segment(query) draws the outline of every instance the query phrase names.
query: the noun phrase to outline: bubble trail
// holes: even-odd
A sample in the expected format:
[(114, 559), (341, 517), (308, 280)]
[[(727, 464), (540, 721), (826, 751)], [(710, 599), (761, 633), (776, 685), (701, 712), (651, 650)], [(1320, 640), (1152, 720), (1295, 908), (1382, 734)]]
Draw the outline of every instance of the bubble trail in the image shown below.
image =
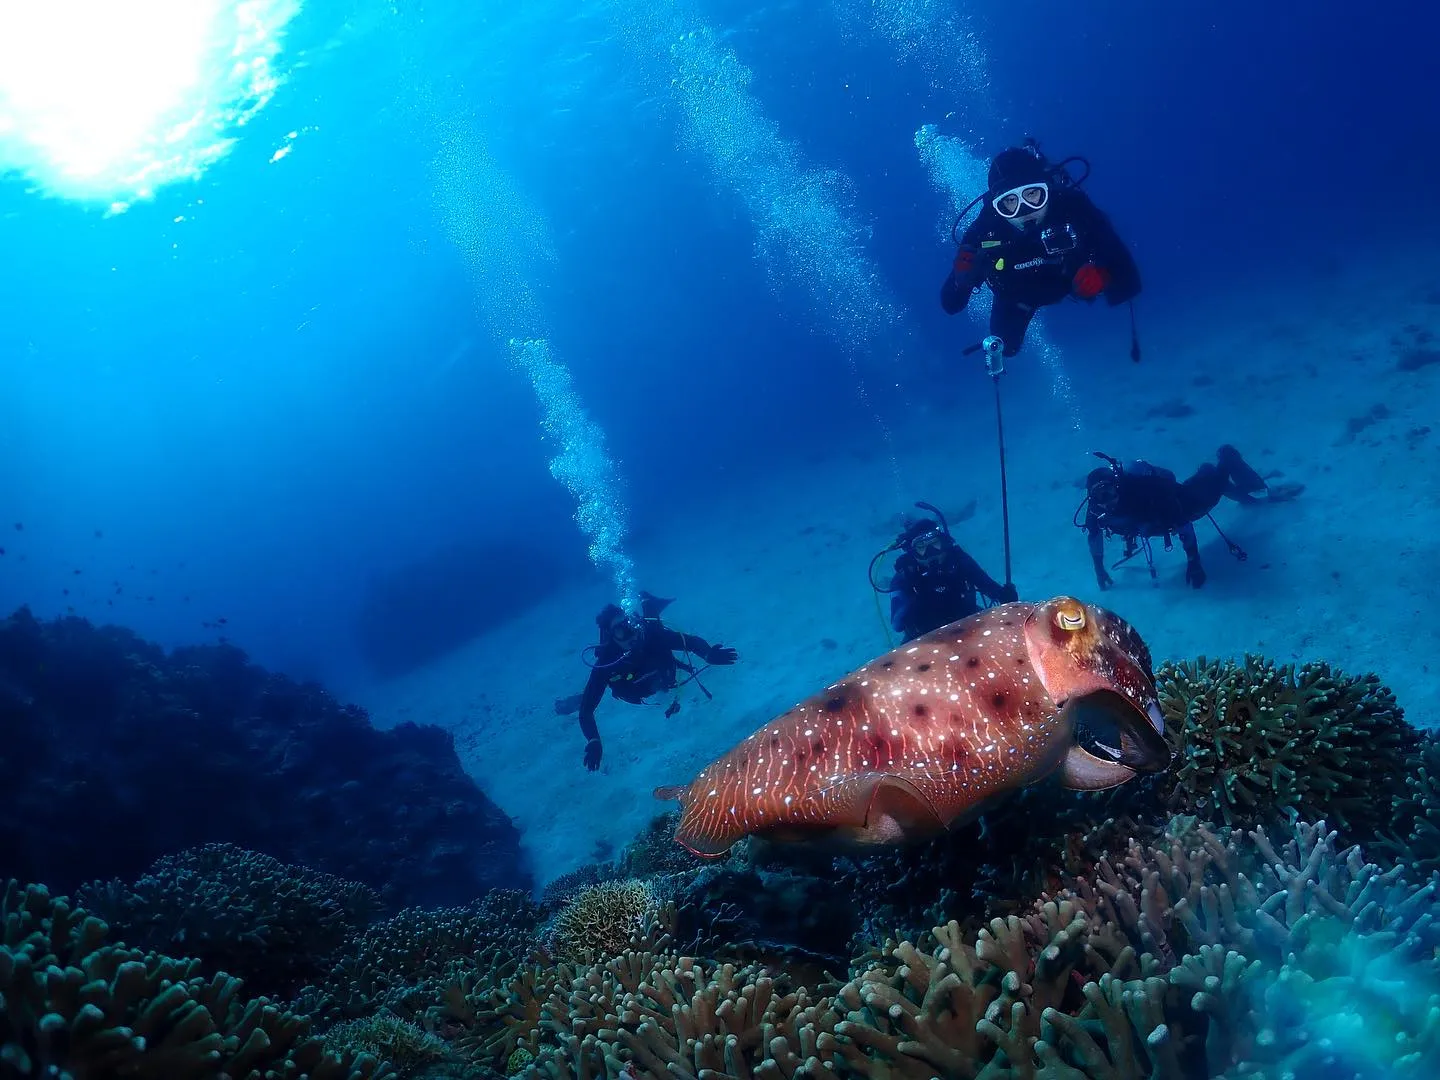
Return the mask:
[(664, 85), (678, 114), (682, 145), (708, 165), (717, 182), (741, 202), (754, 229), (756, 255), (773, 289), (796, 286), (808, 296), (810, 323), (821, 326), (845, 356), (859, 395), (883, 436), (898, 483), (898, 469), (891, 431), (869, 392), (859, 361), (868, 354), (898, 359), (904, 344), (903, 312), (889, 294), (866, 250), (871, 228), (855, 213), (856, 194), (850, 179), (841, 171), (808, 165), (797, 144), (785, 137), (752, 91), (753, 73), (711, 28), (674, 0), (623, 0), (609, 9), (630, 49), (649, 67), (651, 82)]
[(590, 562), (612, 579), (622, 609), (633, 614), (640, 608), (633, 561), (627, 552), (628, 515), (623, 478), (609, 453), (604, 432), (585, 409), (568, 368), (556, 356), (543, 331), (545, 315), (530, 283), (555, 260), (548, 221), (492, 157), (482, 135), (451, 118), (435, 125), (441, 136), (434, 163), (433, 195), (442, 227), (461, 255), (474, 284), (476, 305), (495, 336), (509, 347), (514, 363), (528, 379), (540, 406), (542, 435), (556, 446), (549, 463), (550, 474), (565, 486), (577, 503), (574, 520), (587, 539)]
[(946, 0), (832, 0), (831, 9), (848, 36), (877, 38), (886, 42), (902, 65), (915, 66), (924, 72), (931, 88), (951, 94), (956, 100), (992, 116), (989, 59), (972, 15)]

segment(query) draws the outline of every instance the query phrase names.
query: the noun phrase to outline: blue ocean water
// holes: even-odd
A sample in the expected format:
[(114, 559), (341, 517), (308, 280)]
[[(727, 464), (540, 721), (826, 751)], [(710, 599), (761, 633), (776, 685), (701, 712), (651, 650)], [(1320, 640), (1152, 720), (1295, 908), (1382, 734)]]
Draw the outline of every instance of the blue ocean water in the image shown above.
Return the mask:
[[(570, 568), (585, 540), (568, 525), (572, 498), (548, 479), (532, 392), (507, 359), (509, 335), (547, 335), (622, 471), (631, 528), (654, 528), (676, 507), (823, 446), (871, 446), (873, 416), (902, 429), (913, 398), (946, 395), (965, 335), (934, 302), (949, 259), (936, 227), (947, 206), (913, 147), (924, 124), (982, 156), (1031, 133), (1054, 155), (1084, 153), (1095, 169), (1086, 189), (1109, 211), (1143, 267), (1145, 323), (1194, 311), (1228, 289), (1260, 289), (1322, 265), (1338, 270), (1432, 241), (1437, 119), (1426, 88), (1433, 14), (1415, 4), (1368, 13), (1337, 3), (1297, 13), (1229, 3), (1169, 14), (1138, 3), (1042, 4), (1023, 12), (928, 3), (527, 7), (521, 13), (460, 5), (305, 5), (282, 30), (281, 86), (202, 175), (165, 185), (121, 214), (45, 191), (45, 176), (12, 171), (3, 187), (6, 512), (27, 530), (8, 539), (2, 603), (120, 620), (167, 644), (205, 639), (216, 617), (257, 660), (342, 681), (358, 678), (353, 627), (369, 581), (443, 549), (507, 537)], [(1106, 343), (1073, 363), (1073, 381), (1120, 377), (1126, 332), (1114, 314), (1060, 312), (1060, 343)], [(478, 276), (445, 233), (445, 201), (507, 217)], [(535, 296), (536, 324), (487, 327), (481, 308), (509, 305), (490, 279), (516, 272)], [(816, 185), (812, 205), (781, 206), (765, 187), (800, 177)], [(542, 256), (504, 229), (527, 214), (544, 235)], [(460, 173), (442, 181), (435, 161), (449, 144)], [(678, 34), (705, 34), (683, 58)], [(503, 182), (525, 209), (500, 204)], [(293, 154), (269, 161), (294, 131)], [(758, 160), (781, 145), (789, 161)]]
[[(258, 663), (367, 706), (401, 763), (370, 791), (426, 788), (431, 809), (466, 784), (414, 764), (442, 752), (403, 721), (433, 721), (453, 733), (461, 764), (499, 808), (521, 876), (471, 873), (462, 883), (543, 885), (615, 853), (661, 808), (651, 789), (685, 782), (760, 724), (886, 650), (892, 641), (864, 573), (917, 498), (941, 504), (980, 563), (998, 578), (1010, 557), (1022, 600), (1072, 593), (1126, 615), (1159, 659), (1258, 653), (1379, 675), (1420, 729), (1440, 725), (1434, 665), (1440, 295), (1440, 122), (1434, 69), (1440, 12), (1419, 3), (1285, 5), (823, 0), (756, 5), (719, 0), (605, 0), (575, 4), (285, 0), (109, 6), (58, 2), (34, 13), (0, 10), (0, 610), (118, 625), (167, 649), (228, 641)], [(1115, 223), (1145, 281), (1133, 315), (1143, 358), (1133, 365), (1130, 311), (1101, 304), (1057, 304), (994, 385), (974, 354), (987, 308), (946, 317), (937, 294), (955, 256), (951, 220), (983, 189), (990, 156), (1027, 138), (1089, 164), (1084, 189)], [(1250, 554), (1242, 563), (1203, 525), (1206, 588), (1186, 588), (1181, 555), (1156, 552), (1157, 575), (1133, 561), (1102, 596), (1070, 515), (1096, 451), (1151, 458), (1183, 476), (1232, 441), (1269, 477), (1306, 485), (1293, 504), (1216, 514)], [(665, 713), (603, 701), (604, 768), (589, 772), (574, 717), (554, 704), (582, 687), (600, 604), (638, 607), (641, 589), (676, 597), (675, 625), (740, 650)], [(993, 385), (1004, 393), (1013, 551), (1001, 545)], [(336, 718), (354, 771), (372, 751)], [(0, 706), (34, 702), (0, 669)], [(420, 873), (409, 899), (457, 899)], [(493, 823), (489, 802), (471, 791), (464, 821)]]

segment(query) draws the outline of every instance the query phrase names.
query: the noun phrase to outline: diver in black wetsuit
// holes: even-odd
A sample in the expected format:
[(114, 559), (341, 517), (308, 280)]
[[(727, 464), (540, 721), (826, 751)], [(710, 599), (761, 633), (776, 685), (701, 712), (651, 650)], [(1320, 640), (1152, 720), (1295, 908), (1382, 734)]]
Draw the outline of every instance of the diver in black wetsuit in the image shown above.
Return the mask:
[[(894, 543), (871, 560), (872, 587), (891, 593), (891, 626), (907, 642), (947, 624), (974, 614), (981, 609), (976, 597), (977, 591), (993, 602), (1013, 602), (1019, 598), (1013, 582), (1002, 585), (989, 576), (971, 556), (953, 539), (942, 516), (928, 504), (918, 504), (935, 512), (939, 520), (924, 518), (908, 523)], [(875, 586), (873, 578), (874, 565), (880, 556), (895, 550), (901, 550), (890, 585), (882, 590)]]
[[(1220, 446), (1215, 464), (1204, 463), (1183, 483), (1171, 471), (1140, 460), (1123, 467), (1115, 459), (1096, 453), (1110, 465), (1095, 469), (1087, 476), (1084, 527), (1097, 582), (1102, 591), (1114, 584), (1104, 562), (1104, 543), (1106, 535), (1121, 536), (1125, 542), (1124, 558), (1129, 558), (1143, 549), (1150, 560), (1149, 539), (1163, 537), (1168, 551), (1172, 534), (1179, 537), (1187, 559), (1185, 581), (1195, 589), (1203, 586), (1207, 578), (1199, 556), (1193, 523), (1208, 516), (1223, 496), (1244, 503), (1285, 501), (1301, 493), (1303, 484), (1267, 485), (1231, 445)], [(1222, 534), (1233, 555), (1242, 560), (1246, 554)]]
[[(994, 294), (989, 333), (999, 339), (1004, 357), (1017, 354), (1036, 310), (1071, 297), (1091, 303), (1102, 294), (1112, 307), (1127, 303), (1141, 292), (1141, 278), (1132, 256), (1110, 222), (1079, 187), (1086, 177), (1074, 180), (1066, 170), (1068, 160), (1052, 165), (1031, 139), (1024, 146), (1005, 149), (990, 162), (987, 191), (975, 201), (983, 203), (979, 215), (960, 237), (954, 267), (941, 288), (941, 305), (949, 315), (962, 311), (981, 284), (988, 284)], [(1131, 359), (1139, 360), (1139, 345), (1132, 339)]]
[[(721, 666), (734, 664), (738, 658), (737, 650), (668, 628), (658, 616), (671, 601), (641, 592), (641, 614), (630, 617), (617, 605), (609, 604), (595, 617), (601, 636), (591, 666), (591, 671), (582, 694), (556, 701), (556, 712), (563, 714), (578, 710), (579, 725), (587, 741), (583, 759), (587, 770), (598, 770), (603, 751), (594, 714), (608, 686), (615, 698), (634, 704), (643, 704), (648, 697), (676, 689), (678, 672), (683, 671), (694, 680), (705, 665)], [(679, 710), (678, 697), (665, 711), (668, 718)], [(684, 653), (683, 662), (674, 654)]]

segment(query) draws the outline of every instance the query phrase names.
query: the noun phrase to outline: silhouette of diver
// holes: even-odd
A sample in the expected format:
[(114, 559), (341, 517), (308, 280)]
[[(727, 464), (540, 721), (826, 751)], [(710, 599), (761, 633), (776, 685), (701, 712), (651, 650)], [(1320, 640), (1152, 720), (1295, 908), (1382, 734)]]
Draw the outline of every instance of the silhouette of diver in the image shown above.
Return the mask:
[[(578, 711), (579, 726), (586, 739), (584, 764), (591, 772), (599, 768), (603, 751), (594, 714), (608, 686), (615, 699), (642, 705), (649, 696), (678, 689), (681, 670), (709, 696), (709, 692), (697, 679), (704, 665), (733, 665), (739, 657), (735, 649), (666, 627), (658, 617), (673, 600), (640, 592), (641, 608), (639, 615), (628, 615), (615, 604), (608, 604), (595, 616), (601, 639), (594, 649), (591, 671), (581, 694), (555, 701), (556, 712), (563, 715)], [(678, 697), (665, 709), (667, 718), (679, 711)], [(676, 652), (685, 654), (685, 660), (677, 659)]]
[[(1203, 587), (1207, 577), (1200, 559), (1193, 523), (1208, 517), (1223, 496), (1244, 503), (1287, 501), (1304, 491), (1301, 484), (1270, 485), (1245, 462), (1234, 446), (1220, 446), (1215, 464), (1204, 463), (1185, 482), (1178, 481), (1172, 471), (1138, 460), (1126, 466), (1106, 454), (1095, 453), (1109, 464), (1091, 471), (1086, 478), (1086, 497), (1079, 509), (1085, 509), (1084, 525), (1097, 582), (1102, 591), (1114, 584), (1103, 561), (1105, 536), (1118, 536), (1125, 540), (1123, 562), (1143, 550), (1153, 578), (1155, 573), (1149, 540), (1163, 536), (1166, 550), (1171, 548), (1171, 535), (1178, 536), (1187, 559), (1185, 582), (1195, 588)], [(1215, 526), (1234, 556), (1243, 561), (1246, 554)]]

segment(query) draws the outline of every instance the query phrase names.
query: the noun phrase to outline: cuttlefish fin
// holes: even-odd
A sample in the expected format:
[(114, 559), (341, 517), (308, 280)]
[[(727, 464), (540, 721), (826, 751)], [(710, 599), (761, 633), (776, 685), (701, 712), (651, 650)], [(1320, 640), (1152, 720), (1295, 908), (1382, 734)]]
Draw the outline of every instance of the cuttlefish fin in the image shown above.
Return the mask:
[(822, 793), (824, 812), (820, 823), (846, 832), (856, 840), (869, 843), (887, 843), (914, 837), (931, 835), (945, 828), (945, 822), (931, 800), (911, 782), (895, 775), (878, 773), (865, 773), (847, 779), (825, 789)]
[(1061, 765), (1060, 780), (1062, 786), (1073, 790), (1096, 791), (1117, 787), (1132, 779), (1136, 774), (1134, 770), (1117, 762), (1105, 760), (1090, 753), (1078, 744), (1069, 749)]

